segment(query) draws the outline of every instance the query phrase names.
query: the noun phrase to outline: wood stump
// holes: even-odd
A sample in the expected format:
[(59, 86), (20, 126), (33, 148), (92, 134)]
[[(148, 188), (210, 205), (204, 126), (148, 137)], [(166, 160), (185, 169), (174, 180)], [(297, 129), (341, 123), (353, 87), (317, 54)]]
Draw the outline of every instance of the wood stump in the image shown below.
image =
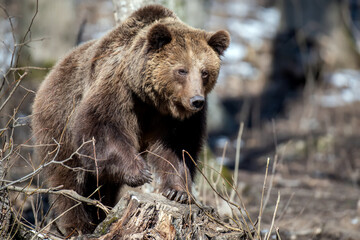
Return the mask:
[(107, 217), (96, 229), (94, 234), (81, 236), (76, 239), (100, 239), (104, 240), (113, 239), (220, 239), (248, 239), (247, 234), (243, 231), (234, 231), (225, 226), (214, 209), (207, 207), (199, 207), (194, 204), (190, 205), (182, 204), (169, 200), (158, 194), (130, 192), (122, 198)]

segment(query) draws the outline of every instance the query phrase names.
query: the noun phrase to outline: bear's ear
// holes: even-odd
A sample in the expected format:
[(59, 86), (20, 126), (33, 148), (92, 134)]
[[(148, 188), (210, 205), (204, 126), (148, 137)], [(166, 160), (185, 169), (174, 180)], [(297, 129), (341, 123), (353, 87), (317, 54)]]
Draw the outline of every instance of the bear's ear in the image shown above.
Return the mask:
[(148, 33), (147, 36), (148, 41), (151, 48), (156, 50), (171, 42), (172, 38), (171, 34), (169, 30), (165, 25), (161, 24), (157, 24), (152, 27), (151, 28)]
[(230, 43), (230, 36), (228, 32), (224, 30), (221, 30), (209, 36), (207, 41), (210, 47), (212, 47), (219, 55), (223, 55), (224, 52), (228, 47)]

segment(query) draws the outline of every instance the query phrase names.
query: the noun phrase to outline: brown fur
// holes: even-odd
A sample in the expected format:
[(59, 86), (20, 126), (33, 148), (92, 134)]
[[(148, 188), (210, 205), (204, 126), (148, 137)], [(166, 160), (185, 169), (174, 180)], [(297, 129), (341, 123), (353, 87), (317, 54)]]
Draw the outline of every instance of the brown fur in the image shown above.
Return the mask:
[[(210, 33), (189, 27), (183, 23), (169, 10), (161, 6), (153, 5), (140, 9), (134, 13), (124, 22), (99, 40), (86, 43), (75, 49), (56, 65), (43, 82), (37, 94), (33, 108), (33, 128), (38, 144), (50, 144), (59, 143), (60, 148), (48, 145), (39, 150), (39, 156), (47, 161), (54, 159), (60, 161), (67, 159), (87, 140), (95, 139), (95, 144), (86, 144), (65, 163), (69, 168), (59, 164), (53, 164), (46, 168), (45, 180), (50, 188), (62, 185), (66, 189), (72, 189), (84, 196), (90, 196), (99, 184), (101, 192), (93, 195), (107, 205), (114, 206), (117, 193), (123, 184), (138, 186), (151, 181), (148, 163), (154, 167), (161, 180), (161, 192), (170, 199), (187, 203), (186, 187), (191, 191), (191, 182), (195, 173), (195, 166), (187, 155), (183, 164), (183, 150), (188, 151), (195, 160), (201, 148), (205, 132), (206, 118), (206, 104), (194, 107), (194, 96), (204, 100), (214, 86), (217, 78), (220, 66), (220, 56), (229, 44), (229, 34), (225, 31)], [(91, 232), (105, 215), (93, 207), (80, 205), (64, 215), (59, 223), (67, 234), (75, 230), (84, 233)], [(54, 203), (56, 213), (60, 214), (75, 204), (73, 200), (60, 196)], [(147, 150), (152, 153), (139, 154)]]

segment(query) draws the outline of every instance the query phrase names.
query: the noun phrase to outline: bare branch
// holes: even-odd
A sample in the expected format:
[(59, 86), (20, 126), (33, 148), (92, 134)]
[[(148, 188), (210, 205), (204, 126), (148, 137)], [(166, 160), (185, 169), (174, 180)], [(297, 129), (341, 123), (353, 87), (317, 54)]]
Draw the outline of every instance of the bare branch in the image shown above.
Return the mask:
[(23, 79), (28, 73), (26, 72), (22, 75), (19, 76), (21, 77), (17, 80), (16, 85), (15, 85), (7, 98), (0, 107), (0, 111), (1, 111), (10, 99), (14, 93), (17, 88), (20, 84)]
[(23, 67), (11, 68), (8, 70), (14, 71), (23, 70), (27, 70), (31, 69), (36, 70), (49, 70), (49, 68), (40, 67), (30, 66), (25, 66)]
[(70, 157), (64, 160), (59, 161), (55, 160), (57, 157), (60, 150), (60, 144), (54, 139), (53, 138), (54, 142), (59, 146), (54, 150), (56, 152), (52, 160), (41, 165), (34, 171), (21, 178), (11, 182), (4, 186), (0, 187), (0, 191), (4, 189), (9, 187), (9, 186), (24, 182), (25, 181), (32, 178), (41, 172), (43, 169), (51, 164), (59, 164), (65, 167), (74, 171), (92, 171), (83, 168), (77, 167), (79, 168), (74, 168), (70, 167), (67, 165), (65, 163), (71, 160), (75, 155), (79, 155), (79, 150), (85, 145), (92, 142), (92, 140), (84, 142), (81, 145), (75, 152), (70, 155)]
[(73, 190), (69, 190), (65, 189), (59, 190), (56, 188), (43, 189), (28, 187), (25, 188), (16, 186), (9, 186), (8, 185), (7, 190), (25, 193), (29, 195), (38, 194), (49, 194), (62, 195), (77, 201), (89, 204), (97, 207), (101, 209), (107, 214), (110, 212), (109, 208), (102, 204), (100, 201), (91, 199), (88, 198), (80, 195), (76, 192)]

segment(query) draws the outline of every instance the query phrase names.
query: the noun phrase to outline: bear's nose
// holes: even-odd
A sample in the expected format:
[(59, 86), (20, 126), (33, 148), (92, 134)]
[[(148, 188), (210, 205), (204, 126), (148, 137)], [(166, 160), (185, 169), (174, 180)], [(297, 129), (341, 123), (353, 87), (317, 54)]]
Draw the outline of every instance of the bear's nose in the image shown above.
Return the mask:
[(204, 105), (205, 101), (204, 97), (198, 95), (196, 96), (195, 96), (190, 99), (190, 103), (192, 107), (197, 108), (195, 109), (200, 110)]

